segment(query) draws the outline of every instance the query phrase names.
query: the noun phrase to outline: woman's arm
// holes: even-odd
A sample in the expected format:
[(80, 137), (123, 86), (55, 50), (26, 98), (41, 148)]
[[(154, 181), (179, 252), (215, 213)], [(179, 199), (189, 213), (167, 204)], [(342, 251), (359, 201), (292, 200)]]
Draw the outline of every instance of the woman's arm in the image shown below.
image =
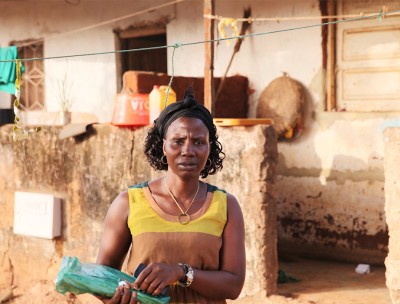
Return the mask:
[(120, 271), (132, 240), (129, 228), (127, 225), (127, 220), (129, 213), (129, 203), (128, 192), (125, 191), (118, 195), (111, 205), (108, 211), (105, 219), (104, 230), (101, 241), (99, 252), (97, 258), (96, 263), (114, 268)]
[[(127, 220), (129, 213), (129, 201), (128, 192), (124, 191), (118, 195), (111, 205), (108, 211), (105, 219), (104, 230), (96, 263), (121, 270), (124, 261), (132, 241), (130, 231), (127, 225)], [(112, 298), (97, 296), (96, 297), (104, 303), (110, 304), (117, 303), (136, 303), (136, 292), (130, 292), (128, 284), (124, 286), (119, 286)]]
[[(194, 278), (193, 282), (189, 287), (207, 298), (214, 299), (236, 299), (239, 295), (242, 289), (245, 278), (245, 256), (244, 233), (244, 222), (242, 213), (239, 205), (235, 197), (228, 195), (228, 219), (222, 236), (223, 242), (220, 257), (220, 270), (216, 271), (210, 271), (194, 269)], [(182, 268), (177, 265), (168, 265), (161, 263), (151, 263), (146, 268), (138, 277), (133, 286), (142, 290), (146, 290), (148, 293), (158, 295), (165, 286), (181, 279), (184, 274)]]
[(246, 265), (245, 250), (245, 236), (243, 215), (240, 207), (235, 197), (228, 194), (228, 219), (223, 234), (223, 241), (220, 259), (220, 271), (205, 271), (194, 269), (194, 279), (189, 288), (196, 290), (200, 294), (209, 298), (220, 299), (236, 299), (242, 290), (245, 278)]

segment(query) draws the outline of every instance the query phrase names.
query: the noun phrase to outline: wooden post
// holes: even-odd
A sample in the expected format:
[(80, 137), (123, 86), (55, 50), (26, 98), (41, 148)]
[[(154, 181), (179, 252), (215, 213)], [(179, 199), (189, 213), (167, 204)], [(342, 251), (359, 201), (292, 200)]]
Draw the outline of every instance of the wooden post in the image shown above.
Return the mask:
[[(209, 110), (214, 117), (215, 113), (215, 109), (214, 98), (215, 94), (214, 81), (214, 73), (213, 75), (214, 67), (214, 42), (210, 42), (205, 44), (205, 55), (204, 78), (204, 104)], [(214, 40), (214, 20), (208, 18), (204, 18), (204, 26), (205, 40)], [(215, 9), (215, 5), (214, 7), (215, 0), (204, 0), (204, 15), (214, 15)]]
[[(327, 65), (327, 100), (326, 111), (333, 111), (336, 107), (336, 24), (329, 24), (328, 27), (327, 56), (328, 60)], [(336, 15), (335, 1), (331, 0), (328, 3), (328, 15)], [(336, 20), (329, 17), (328, 21), (330, 22)]]

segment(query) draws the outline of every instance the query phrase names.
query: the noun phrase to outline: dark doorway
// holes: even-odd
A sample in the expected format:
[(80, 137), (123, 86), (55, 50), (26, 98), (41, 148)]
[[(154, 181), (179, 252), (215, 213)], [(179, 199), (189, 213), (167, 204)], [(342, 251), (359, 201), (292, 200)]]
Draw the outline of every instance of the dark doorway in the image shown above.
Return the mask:
[[(162, 48), (158, 49), (141, 51), (127, 52), (121, 54), (122, 74), (128, 70), (147, 71), (167, 73), (167, 48)], [(122, 49), (133, 49), (146, 48), (158, 46), (165, 46), (167, 43), (166, 38), (166, 34), (161, 34), (121, 39), (121, 45)]]

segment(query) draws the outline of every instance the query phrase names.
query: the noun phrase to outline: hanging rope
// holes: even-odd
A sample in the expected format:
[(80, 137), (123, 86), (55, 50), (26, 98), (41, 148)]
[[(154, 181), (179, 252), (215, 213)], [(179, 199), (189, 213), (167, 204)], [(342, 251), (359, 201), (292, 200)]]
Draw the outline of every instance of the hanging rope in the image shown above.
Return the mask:
[(166, 97), (164, 103), (164, 109), (167, 105), (168, 97), (169, 97), (169, 93), (172, 83), (174, 75), (174, 58), (175, 50), (183, 45), (180, 43), (175, 43), (173, 46), (173, 48), (171, 60), (171, 75), (170, 79), (166, 92)]

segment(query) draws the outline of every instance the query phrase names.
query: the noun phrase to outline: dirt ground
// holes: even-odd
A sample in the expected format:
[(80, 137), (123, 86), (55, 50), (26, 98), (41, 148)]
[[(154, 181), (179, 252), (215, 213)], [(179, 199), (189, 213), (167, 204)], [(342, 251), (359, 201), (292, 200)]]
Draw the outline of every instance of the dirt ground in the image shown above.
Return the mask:
[[(229, 302), (229, 303), (240, 304), (250, 303), (259, 304), (263, 303), (268, 304), (385, 304), (391, 304), (389, 293), (385, 285), (385, 271), (384, 267), (371, 266), (371, 273), (363, 275), (355, 273), (355, 267), (358, 265), (294, 258), (280, 262), (280, 268), (286, 274), (301, 281), (278, 284), (278, 294), (267, 298), (263, 295), (259, 294)], [(12, 290), (13, 295), (9, 300), (2, 303), (17, 304), (48, 303), (55, 304), (96, 304), (101, 302), (89, 295), (80, 295), (76, 297), (72, 296), (67, 297), (57, 293), (54, 289), (54, 283), (50, 281), (35, 281), (28, 285), (16, 287)], [(2, 294), (10, 291), (0, 289), (0, 299)]]
[(385, 283), (385, 268), (371, 265), (371, 273), (362, 275), (355, 272), (356, 264), (351, 264), (301, 259), (293, 259), (290, 261), (280, 262), (280, 267), (284, 272), (293, 277), (300, 280), (300, 282), (290, 283), (278, 284), (278, 291), (280, 295), (293, 298), (300, 301), (305, 301), (298, 303), (340, 304), (391, 304), (388, 288), (387, 290)]

